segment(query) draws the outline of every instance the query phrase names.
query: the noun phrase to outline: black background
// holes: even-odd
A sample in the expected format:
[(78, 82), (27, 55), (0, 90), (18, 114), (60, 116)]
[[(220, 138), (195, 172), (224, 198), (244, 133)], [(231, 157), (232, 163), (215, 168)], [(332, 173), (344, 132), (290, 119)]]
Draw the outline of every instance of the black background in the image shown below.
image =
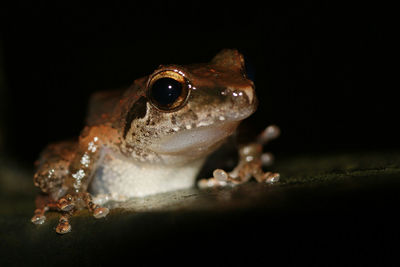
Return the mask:
[(245, 54), (255, 70), (255, 83), (260, 102), (258, 111), (250, 120), (257, 130), (271, 123), (279, 124), (283, 133), (280, 139), (274, 143), (272, 148), (276, 153), (329, 152), (334, 150), (387, 149), (398, 147), (399, 143), (393, 127), (392, 112), (388, 94), (390, 73), (388, 43), (385, 33), (387, 11), (382, 7), (370, 4), (341, 4), (334, 2), (295, 1), (281, 5), (268, 3), (264, 5), (236, 2), (227, 5), (212, 3), (211, 2), (135, 3), (128, 6), (95, 6), (88, 9), (79, 6), (53, 7), (36, 5), (2, 10), (2, 37), (6, 87), (6, 124), (8, 153), (21, 160), (32, 162), (47, 143), (78, 135), (83, 126), (88, 97), (94, 91), (111, 89), (129, 85), (134, 79), (149, 74), (160, 64), (183, 64), (207, 61), (223, 48), (237, 48)]

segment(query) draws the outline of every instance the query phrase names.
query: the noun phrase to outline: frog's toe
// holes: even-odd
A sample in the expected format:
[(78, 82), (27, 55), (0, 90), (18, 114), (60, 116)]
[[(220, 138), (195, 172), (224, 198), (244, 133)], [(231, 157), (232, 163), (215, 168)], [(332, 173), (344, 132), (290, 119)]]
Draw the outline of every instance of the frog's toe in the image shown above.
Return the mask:
[(64, 215), (60, 217), (59, 223), (55, 229), (58, 234), (65, 234), (71, 231), (71, 226), (69, 222), (69, 216), (65, 215)]
[(257, 139), (258, 143), (263, 144), (265, 144), (272, 140), (277, 138), (280, 134), (280, 129), (278, 126), (274, 125), (270, 125), (259, 135)]
[(93, 215), (96, 219), (102, 218), (108, 215), (109, 211), (109, 209), (104, 207), (102, 207), (99, 205), (94, 203), (92, 198), (91, 194), (86, 192), (82, 196), (82, 198), (85, 202), (88, 209)]
[(221, 187), (229, 185), (234, 185), (225, 181), (221, 181), (215, 178), (211, 178), (207, 179), (202, 179), (198, 181), (198, 186), (200, 189), (213, 188)]
[(227, 172), (221, 169), (215, 169), (213, 173), (213, 177), (219, 182), (226, 182), (228, 180), (229, 176)]
[(273, 184), (274, 183), (279, 182), (280, 176), (280, 175), (281, 174), (277, 173), (268, 172), (265, 174), (266, 176), (265, 182), (269, 184)]
[(109, 211), (109, 209), (104, 207), (97, 207), (93, 212), (93, 216), (97, 219), (102, 218), (108, 215)]
[(217, 180), (213, 178), (209, 178), (211, 179), (202, 179), (198, 181), (198, 186), (201, 190), (202, 189), (210, 188), (218, 186), (218, 184), (219, 184)]
[(272, 165), (274, 161), (274, 157), (272, 153), (270, 153), (266, 152), (268, 153), (263, 153), (261, 156), (261, 158), (262, 166), (267, 167)]
[(36, 215), (36, 214), (31, 218), (31, 222), (37, 225), (43, 224), (45, 222), (46, 218), (46, 216), (42, 215)]
[(68, 195), (59, 199), (57, 205), (60, 210), (65, 212), (70, 211), (74, 209), (75, 205), (73, 198), (71, 195)]
[(56, 232), (59, 234), (65, 234), (71, 231), (71, 224), (70, 226), (69, 222), (61, 222), (57, 225), (56, 230)]
[(46, 218), (45, 213), (48, 209), (48, 207), (46, 206), (43, 208), (39, 208), (35, 210), (34, 215), (31, 219), (31, 222), (37, 225), (43, 224), (45, 222)]

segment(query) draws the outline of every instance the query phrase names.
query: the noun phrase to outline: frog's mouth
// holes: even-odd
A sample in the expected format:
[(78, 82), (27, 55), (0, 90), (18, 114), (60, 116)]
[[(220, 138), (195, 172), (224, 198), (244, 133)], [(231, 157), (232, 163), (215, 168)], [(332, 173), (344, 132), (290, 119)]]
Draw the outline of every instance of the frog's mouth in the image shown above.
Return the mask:
[(203, 126), (191, 129), (182, 130), (172, 135), (167, 137), (157, 144), (153, 144), (152, 149), (155, 153), (164, 154), (179, 156), (186, 156), (190, 158), (197, 158), (210, 153), (217, 149), (224, 139), (231, 135), (236, 129), (240, 122), (239, 120), (237, 121), (233, 121), (215, 124), (211, 126)]

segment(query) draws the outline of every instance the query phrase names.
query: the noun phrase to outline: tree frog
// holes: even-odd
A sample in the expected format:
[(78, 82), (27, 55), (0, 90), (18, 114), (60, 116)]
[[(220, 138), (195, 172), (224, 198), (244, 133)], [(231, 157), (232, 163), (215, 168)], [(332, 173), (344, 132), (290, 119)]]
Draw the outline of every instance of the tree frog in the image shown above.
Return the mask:
[[(87, 208), (95, 218), (105, 217), (110, 211), (101, 205), (110, 200), (123, 201), (129, 198), (138, 197), (191, 187), (196, 184), (196, 177), (207, 156), (218, 148), (235, 130), (241, 121), (249, 116), (256, 110), (257, 102), (254, 84), (246, 75), (243, 56), (235, 49), (224, 49), (208, 63), (187, 65), (161, 65), (150, 75), (136, 80), (126, 90), (95, 93), (91, 98), (86, 125), (80, 135), (78, 141), (66, 141), (48, 145), (41, 154), (36, 164), (37, 170), (34, 176), (34, 183), (42, 192), (36, 199), (36, 209), (31, 221), (36, 224), (41, 224), (46, 220), (45, 213), (49, 210), (58, 210), (61, 214), (56, 232), (62, 234), (71, 232), (70, 218), (76, 210)], [(262, 144), (277, 136), (278, 128), (270, 126), (253, 143), (242, 146), (239, 150), (240, 159), (237, 167), (229, 173), (221, 169), (215, 169), (213, 178), (200, 180), (198, 184), (200, 188), (241, 184), (254, 177), (257, 181), (271, 183), (279, 180), (279, 174), (262, 171)]]

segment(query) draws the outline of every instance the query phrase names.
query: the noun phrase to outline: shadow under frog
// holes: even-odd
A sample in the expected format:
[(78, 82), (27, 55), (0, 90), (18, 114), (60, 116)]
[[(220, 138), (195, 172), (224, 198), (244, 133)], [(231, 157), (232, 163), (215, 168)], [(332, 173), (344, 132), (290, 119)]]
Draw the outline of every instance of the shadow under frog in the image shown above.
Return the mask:
[[(140, 197), (194, 186), (197, 175), (207, 156), (218, 148), (234, 132), (241, 121), (249, 116), (256, 110), (257, 102), (253, 82), (246, 76), (243, 56), (236, 50), (225, 49), (218, 54), (208, 63), (182, 66), (176, 65), (161, 66), (148, 76), (135, 80), (131, 86), (123, 91), (100, 92), (92, 96), (86, 125), (77, 142), (68, 141), (49, 145), (42, 153), (36, 164), (37, 170), (34, 176), (34, 184), (42, 190), (36, 201), (36, 210), (31, 222), (41, 224), (46, 220), (45, 213), (50, 209), (59, 211), (61, 215), (55, 232), (62, 234), (72, 231), (69, 220), (76, 210), (86, 208), (97, 218), (105, 217), (109, 210), (101, 205), (110, 200), (123, 201), (132, 197)], [(239, 148), (239, 162), (237, 167), (229, 173), (219, 169), (215, 170), (212, 178), (200, 180), (198, 184), (200, 188), (241, 184), (253, 177), (259, 182), (273, 183), (279, 179), (279, 174), (268, 172), (264, 173), (261, 168), (263, 159), (262, 146), (265, 142), (276, 137), (280, 131), (272, 125), (266, 129), (254, 143), (244, 145)]]

